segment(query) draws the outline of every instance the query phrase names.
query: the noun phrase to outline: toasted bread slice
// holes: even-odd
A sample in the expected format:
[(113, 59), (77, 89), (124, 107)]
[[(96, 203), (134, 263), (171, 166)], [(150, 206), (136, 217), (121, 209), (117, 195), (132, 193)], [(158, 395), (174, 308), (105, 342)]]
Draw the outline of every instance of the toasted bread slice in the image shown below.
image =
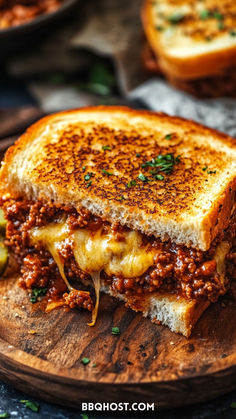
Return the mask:
[(103, 285), (101, 288), (102, 291), (127, 303), (126, 306), (137, 312), (141, 312), (143, 316), (151, 319), (153, 323), (161, 324), (168, 327), (172, 331), (176, 333), (180, 333), (187, 337), (190, 336), (194, 326), (204, 311), (209, 307), (210, 303), (209, 301), (205, 301), (187, 300), (179, 296), (178, 298), (175, 294), (162, 294), (157, 292), (147, 295), (129, 297), (123, 294), (116, 294), (108, 285)]
[[(213, 239), (228, 225), (235, 198), (236, 180), (236, 154), (235, 139), (190, 121), (161, 114), (118, 107), (94, 107), (57, 113), (44, 118), (35, 124), (7, 151), (0, 174), (1, 194), (10, 193), (13, 197), (22, 196), (28, 199), (54, 200), (55, 203), (70, 205), (77, 208), (84, 207), (109, 221), (115, 221), (146, 234), (151, 235), (204, 250), (208, 249)], [(160, 172), (157, 178), (151, 174), (153, 168), (149, 165), (159, 155), (172, 157), (172, 166), (170, 170)]]
[(189, 2), (182, 0), (145, 0), (142, 12), (143, 25), (147, 39), (158, 60), (158, 66), (162, 69), (163, 73), (179, 80), (193, 80), (199, 78), (210, 76), (223, 75), (231, 68), (236, 67), (236, 3), (232, 0), (207, 0), (203, 2), (200, 0), (196, 0)]

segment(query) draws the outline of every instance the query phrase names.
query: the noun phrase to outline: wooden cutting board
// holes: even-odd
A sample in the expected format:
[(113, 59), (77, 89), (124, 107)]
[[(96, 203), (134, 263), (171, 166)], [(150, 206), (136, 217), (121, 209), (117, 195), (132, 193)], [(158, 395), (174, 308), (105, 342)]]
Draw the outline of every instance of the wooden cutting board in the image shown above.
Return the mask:
[[(167, 328), (153, 324), (148, 320), (126, 308), (124, 304), (106, 295), (102, 296), (97, 324), (92, 328), (87, 325), (91, 315), (87, 312), (75, 310), (68, 312), (61, 308), (47, 314), (42, 312), (38, 304), (31, 304), (27, 293), (18, 287), (16, 277), (9, 275), (0, 281), (0, 374), (3, 379), (19, 389), (48, 401), (69, 406), (79, 407), (82, 401), (96, 402), (101, 401), (130, 401), (155, 402), (159, 408), (178, 406), (202, 401), (227, 392), (236, 387), (236, 305), (227, 297), (209, 308), (198, 323), (190, 339), (170, 332)], [(118, 336), (110, 334), (113, 326), (119, 327), (121, 332)], [(84, 365), (80, 362), (83, 357), (89, 358), (91, 363)]]

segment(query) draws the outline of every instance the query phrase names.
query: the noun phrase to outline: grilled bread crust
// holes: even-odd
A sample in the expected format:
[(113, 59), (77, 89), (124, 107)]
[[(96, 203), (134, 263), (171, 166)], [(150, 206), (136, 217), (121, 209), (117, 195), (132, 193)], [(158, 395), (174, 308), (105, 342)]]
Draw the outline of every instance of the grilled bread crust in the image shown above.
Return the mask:
[(149, 295), (135, 296), (127, 296), (123, 294), (116, 293), (108, 286), (103, 284), (101, 288), (102, 291), (127, 303), (126, 306), (137, 312), (141, 312), (143, 316), (151, 319), (153, 323), (161, 324), (170, 328), (170, 330), (176, 333), (180, 333), (187, 337), (190, 336), (194, 326), (205, 310), (209, 307), (210, 303), (209, 301), (204, 301), (188, 300), (181, 297), (178, 297), (174, 294), (162, 294), (157, 292)]
[[(170, 75), (166, 75), (170, 84), (177, 88), (185, 91), (197, 97), (202, 98), (210, 98), (226, 96), (229, 97), (236, 97), (236, 67), (232, 68), (229, 68), (225, 74), (214, 76), (209, 76), (200, 78), (193, 80), (178, 79)], [(158, 61), (158, 57), (156, 57), (147, 41), (145, 41), (142, 48), (141, 55), (142, 65), (145, 71), (149, 73), (155, 74), (160, 76), (163, 75), (159, 66)]]
[(212, 76), (221, 76), (227, 73), (228, 69), (236, 67), (236, 3), (232, 0), (207, 0), (203, 2), (199, 0), (188, 2), (181, 0), (160, 0), (156, 1), (150, 0), (144, 0), (142, 11), (142, 18), (144, 30), (149, 44), (158, 59), (158, 67), (160, 67), (163, 73), (173, 79), (181, 80), (192, 80)]
[[(52, 200), (56, 203), (70, 205), (79, 208), (83, 207), (109, 221), (115, 221), (148, 235), (152, 234), (163, 239), (170, 238), (173, 242), (207, 250), (212, 241), (223, 228), (227, 227), (235, 200), (236, 178), (236, 154), (235, 139), (191, 121), (158, 113), (133, 110), (121, 107), (91, 107), (82, 109), (67, 111), (45, 117), (29, 128), (6, 153), (0, 173), (0, 193), (32, 200)], [(154, 180), (150, 174), (150, 167), (143, 168), (141, 165), (161, 154), (180, 155), (180, 161), (175, 164), (171, 173), (167, 174), (163, 173), (164, 180)], [(150, 181), (143, 181), (137, 177), (143, 173)], [(129, 183), (135, 180), (135, 186)]]

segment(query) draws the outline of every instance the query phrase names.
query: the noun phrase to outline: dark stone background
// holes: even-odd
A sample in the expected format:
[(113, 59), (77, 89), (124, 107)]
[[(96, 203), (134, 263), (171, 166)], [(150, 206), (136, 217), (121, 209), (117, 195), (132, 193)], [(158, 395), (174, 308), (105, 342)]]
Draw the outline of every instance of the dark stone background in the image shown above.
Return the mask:
[[(208, 402), (193, 406), (185, 407), (184, 408), (157, 412), (148, 414), (143, 412), (136, 415), (128, 413), (123, 415), (118, 414), (116, 415), (110, 413), (101, 415), (93, 412), (87, 412), (88, 419), (104, 419), (108, 418), (113, 419), (122, 419), (122, 418), (137, 419), (203, 419), (209, 418), (216, 419), (222, 419), (226, 418), (233, 419), (236, 417), (236, 408), (230, 408), (232, 401), (236, 400), (236, 391), (213, 401)], [(28, 396), (17, 391), (11, 387), (0, 382), (0, 414), (4, 412), (8, 412), (11, 418), (22, 419), (35, 419), (39, 418), (48, 419), (82, 419), (81, 413), (78, 411), (51, 405), (36, 399), (29, 398)], [(30, 399), (32, 401), (37, 401), (40, 405), (40, 409), (38, 413), (32, 412), (23, 405), (20, 400)]]

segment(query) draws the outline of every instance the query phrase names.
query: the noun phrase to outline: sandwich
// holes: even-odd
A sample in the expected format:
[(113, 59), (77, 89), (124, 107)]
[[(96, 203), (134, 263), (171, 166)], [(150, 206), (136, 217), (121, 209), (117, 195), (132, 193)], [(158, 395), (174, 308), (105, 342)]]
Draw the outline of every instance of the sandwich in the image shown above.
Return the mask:
[(92, 312), (90, 326), (95, 324), (98, 312), (100, 291), (105, 292), (124, 301), (128, 307), (149, 317), (154, 322), (167, 326), (173, 331), (189, 336), (195, 323), (208, 306), (226, 293), (235, 278), (235, 220), (236, 154), (235, 139), (191, 121), (159, 113), (132, 110), (124, 107), (104, 107), (100, 106), (62, 112), (41, 119), (27, 130), (7, 152), (3, 161), (0, 174), (1, 205), (6, 219), (6, 243), (12, 255), (19, 265), (21, 274), (19, 284), (30, 294), (32, 303), (44, 296), (46, 312), (60, 306), (70, 308), (82, 308)]
[(144, 46), (143, 57), (144, 66), (150, 70), (160, 72), (167, 78), (170, 83), (179, 88), (198, 96), (208, 97), (217, 96), (236, 96), (236, 2), (232, 0), (195, 0), (187, 2), (183, 0), (144, 0), (142, 11), (142, 19), (146, 42)]

